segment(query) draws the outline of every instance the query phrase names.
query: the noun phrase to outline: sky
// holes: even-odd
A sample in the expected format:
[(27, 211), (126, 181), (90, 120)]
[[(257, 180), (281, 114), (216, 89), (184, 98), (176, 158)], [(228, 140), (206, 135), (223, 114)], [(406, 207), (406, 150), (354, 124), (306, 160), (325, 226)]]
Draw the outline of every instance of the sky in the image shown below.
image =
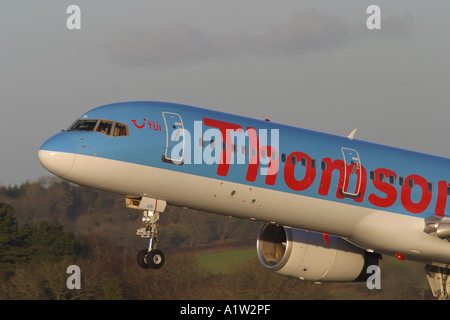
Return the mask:
[[(63, 0), (3, 0), (0, 17), (0, 185), (7, 186), (35, 180), (50, 175), (40, 164), (37, 157), (38, 149), (46, 139), (67, 127), (88, 110), (112, 102), (142, 100), (175, 102), (232, 113), (344, 136), (357, 127), (356, 139), (364, 140), (446, 157), (450, 157), (450, 87), (449, 1), (381, 0), (304, 0), (126, 0), (67, 1)], [(381, 30), (369, 30), (366, 23), (371, 15), (366, 9), (371, 5), (379, 5)], [(72, 17), (66, 10), (71, 4), (80, 7), (80, 29), (69, 30), (66, 21)]]

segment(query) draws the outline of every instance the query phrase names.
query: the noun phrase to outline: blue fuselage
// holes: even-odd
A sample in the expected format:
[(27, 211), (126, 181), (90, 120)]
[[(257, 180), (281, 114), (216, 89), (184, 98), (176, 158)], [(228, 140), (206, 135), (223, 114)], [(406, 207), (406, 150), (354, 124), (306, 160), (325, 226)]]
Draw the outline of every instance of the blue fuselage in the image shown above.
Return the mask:
[[(450, 177), (450, 163), (448, 159), (303, 129), (184, 105), (158, 102), (127, 102), (108, 105), (96, 108), (83, 115), (80, 120), (105, 120), (126, 125), (128, 133), (120, 136), (107, 135), (93, 130), (71, 130), (63, 132), (52, 138), (42, 146), (41, 150), (55, 150), (163, 169), (263, 188), (362, 207), (418, 217), (441, 216), (448, 215), (447, 201)], [(67, 135), (74, 141), (74, 145), (66, 143)]]

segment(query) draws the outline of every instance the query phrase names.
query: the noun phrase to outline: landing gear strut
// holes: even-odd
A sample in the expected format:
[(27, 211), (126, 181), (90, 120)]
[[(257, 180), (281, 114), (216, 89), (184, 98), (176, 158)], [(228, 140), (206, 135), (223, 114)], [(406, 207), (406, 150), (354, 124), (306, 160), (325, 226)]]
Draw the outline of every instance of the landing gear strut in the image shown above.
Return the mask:
[(433, 295), (440, 300), (450, 300), (450, 270), (447, 265), (443, 266), (427, 265), (426, 264), (425, 269), (429, 284), (431, 288)]
[(156, 249), (158, 241), (157, 230), (157, 222), (159, 219), (159, 213), (164, 211), (166, 205), (165, 201), (146, 197), (138, 198), (126, 197), (126, 203), (127, 207), (140, 210), (142, 211), (142, 221), (143, 227), (139, 228), (136, 233), (143, 238), (149, 239), (148, 247), (139, 251), (137, 257), (137, 262), (140, 267), (146, 269), (150, 268), (153, 269), (159, 269), (164, 265), (165, 257), (162, 251), (158, 249)]
[(158, 269), (162, 267), (164, 263), (165, 259), (164, 255), (162, 251), (156, 248), (158, 240), (157, 233), (157, 222), (159, 219), (159, 213), (148, 210), (143, 212), (143, 216), (142, 220), (144, 227), (137, 229), (137, 235), (139, 235), (143, 238), (149, 238), (149, 243), (148, 248), (140, 250), (137, 256), (137, 261), (139, 266), (145, 269), (150, 268), (154, 269)]

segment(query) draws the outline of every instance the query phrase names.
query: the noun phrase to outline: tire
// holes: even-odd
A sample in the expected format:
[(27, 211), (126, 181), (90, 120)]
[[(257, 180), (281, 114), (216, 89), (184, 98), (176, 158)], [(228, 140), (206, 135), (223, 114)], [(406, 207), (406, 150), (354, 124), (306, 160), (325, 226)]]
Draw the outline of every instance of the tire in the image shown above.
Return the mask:
[(137, 262), (140, 267), (144, 269), (146, 269), (150, 268), (150, 265), (148, 264), (148, 260), (147, 260), (149, 252), (148, 253), (148, 249), (143, 249), (139, 251), (137, 257)]
[(156, 249), (149, 251), (146, 257), (146, 262), (148, 266), (149, 267), (153, 269), (157, 269), (161, 268), (164, 264), (165, 260), (165, 257), (162, 251), (157, 249)]

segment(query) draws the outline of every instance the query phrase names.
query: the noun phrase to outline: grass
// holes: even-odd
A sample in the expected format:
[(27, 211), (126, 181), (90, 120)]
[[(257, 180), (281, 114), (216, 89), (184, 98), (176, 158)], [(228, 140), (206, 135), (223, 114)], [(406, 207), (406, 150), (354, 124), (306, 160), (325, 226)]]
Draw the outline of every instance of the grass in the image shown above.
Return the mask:
[(243, 248), (222, 250), (210, 251), (202, 252), (197, 255), (198, 261), (200, 266), (205, 268), (214, 274), (226, 273), (230, 271), (241, 262), (245, 262), (256, 257), (257, 257), (256, 250), (253, 246), (252, 248)]

